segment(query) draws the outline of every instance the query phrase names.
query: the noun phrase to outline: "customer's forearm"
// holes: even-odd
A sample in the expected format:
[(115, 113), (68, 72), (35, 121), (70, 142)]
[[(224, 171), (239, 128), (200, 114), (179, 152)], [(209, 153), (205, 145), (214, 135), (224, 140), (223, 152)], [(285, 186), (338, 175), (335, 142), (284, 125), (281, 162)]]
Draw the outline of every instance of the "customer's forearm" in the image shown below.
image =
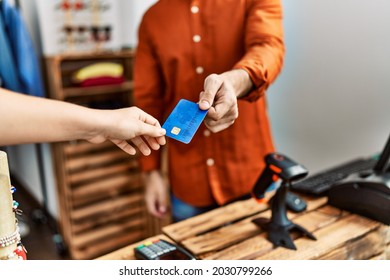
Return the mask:
[(94, 110), (73, 104), (59, 101), (28, 96), (0, 89), (0, 130), (1, 134), (0, 139), (0, 145), (18, 144), (40, 142), (51, 142), (90, 138), (98, 132), (101, 121), (96, 119), (97, 115)]

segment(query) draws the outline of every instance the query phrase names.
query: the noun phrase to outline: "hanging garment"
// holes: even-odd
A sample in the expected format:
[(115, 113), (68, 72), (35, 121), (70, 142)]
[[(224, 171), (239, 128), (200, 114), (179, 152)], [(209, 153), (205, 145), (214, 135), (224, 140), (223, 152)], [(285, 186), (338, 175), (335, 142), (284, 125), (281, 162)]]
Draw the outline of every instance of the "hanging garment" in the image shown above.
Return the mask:
[[(9, 4), (8, 0), (2, 0), (1, 3), (0, 12), (3, 20), (5, 33), (4, 34), (8, 39), (9, 45), (12, 53), (13, 61), (13, 65), (15, 65), (21, 89), (17, 91), (24, 93), (40, 97), (44, 96), (44, 91), (40, 68), (36, 54), (33, 46), (32, 41), (24, 22), (19, 10), (15, 7)], [(6, 77), (2, 76), (6, 85), (7, 83)], [(2, 48), (0, 52), (4, 52)]]
[(0, 69), (1, 87), (9, 89), (13, 91), (20, 92), (22, 91), (21, 82), (19, 81), (18, 74), (9, 42), (7, 35), (3, 18), (3, 15), (0, 11)]

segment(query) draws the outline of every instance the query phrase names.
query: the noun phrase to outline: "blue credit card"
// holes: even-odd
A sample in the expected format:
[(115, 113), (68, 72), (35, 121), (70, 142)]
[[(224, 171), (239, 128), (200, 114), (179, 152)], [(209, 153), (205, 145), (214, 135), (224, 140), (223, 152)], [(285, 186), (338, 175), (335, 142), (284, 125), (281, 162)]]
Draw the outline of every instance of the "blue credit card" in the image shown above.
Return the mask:
[(200, 110), (198, 104), (184, 99), (181, 99), (171, 113), (165, 122), (162, 127), (166, 130), (166, 136), (187, 144), (190, 142), (197, 130), (207, 114), (208, 110)]

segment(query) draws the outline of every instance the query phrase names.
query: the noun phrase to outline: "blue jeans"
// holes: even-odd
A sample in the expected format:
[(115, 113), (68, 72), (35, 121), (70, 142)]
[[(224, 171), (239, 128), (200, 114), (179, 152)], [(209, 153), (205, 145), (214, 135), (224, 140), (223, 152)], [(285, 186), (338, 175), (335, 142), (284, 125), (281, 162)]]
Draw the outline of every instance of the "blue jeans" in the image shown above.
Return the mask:
[(182, 201), (175, 196), (171, 193), (171, 200), (172, 216), (173, 222), (178, 222), (189, 218), (206, 212), (214, 209), (218, 207), (218, 205), (214, 205), (203, 207), (199, 207), (193, 206), (187, 203)]
[[(187, 203), (182, 201), (175, 196), (171, 193), (171, 200), (172, 216), (173, 222), (178, 222), (192, 217), (209, 211), (215, 209), (219, 207), (218, 205), (214, 205), (203, 207), (199, 207), (193, 206)], [(244, 196), (231, 202), (241, 200), (248, 199), (252, 196), (248, 195)]]
[[(209, 211), (219, 207), (218, 205), (214, 205), (203, 207), (199, 207), (193, 206), (179, 199), (172, 193), (170, 195), (171, 200), (172, 216), (173, 222), (178, 222)], [(251, 194), (249, 194), (232, 201), (232, 202), (251, 198)], [(273, 182), (267, 190), (267, 192), (275, 189), (276, 185)]]

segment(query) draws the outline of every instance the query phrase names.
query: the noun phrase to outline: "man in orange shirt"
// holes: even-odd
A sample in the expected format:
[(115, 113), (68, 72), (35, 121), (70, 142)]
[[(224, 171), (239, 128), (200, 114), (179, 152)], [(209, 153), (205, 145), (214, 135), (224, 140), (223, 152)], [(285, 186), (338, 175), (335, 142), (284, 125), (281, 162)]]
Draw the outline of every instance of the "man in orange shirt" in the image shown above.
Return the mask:
[[(178, 221), (239, 199), (248, 195), (264, 167), (263, 157), (274, 150), (266, 108), (265, 91), (281, 71), (284, 55), (284, 48), (282, 24), (282, 8), (279, 0), (160, 0), (145, 13), (139, 29), (139, 36), (134, 73), (136, 105), (161, 121), (165, 120), (179, 100), (183, 98), (199, 103), (200, 109), (210, 109), (205, 120), (189, 145), (171, 139), (168, 144), (168, 163), (173, 219)], [(160, 173), (161, 161), (161, 153), (153, 153), (150, 157), (141, 159), (142, 168), (145, 173), (146, 199), (148, 210), (157, 217), (162, 217), (167, 211), (167, 188)]]

